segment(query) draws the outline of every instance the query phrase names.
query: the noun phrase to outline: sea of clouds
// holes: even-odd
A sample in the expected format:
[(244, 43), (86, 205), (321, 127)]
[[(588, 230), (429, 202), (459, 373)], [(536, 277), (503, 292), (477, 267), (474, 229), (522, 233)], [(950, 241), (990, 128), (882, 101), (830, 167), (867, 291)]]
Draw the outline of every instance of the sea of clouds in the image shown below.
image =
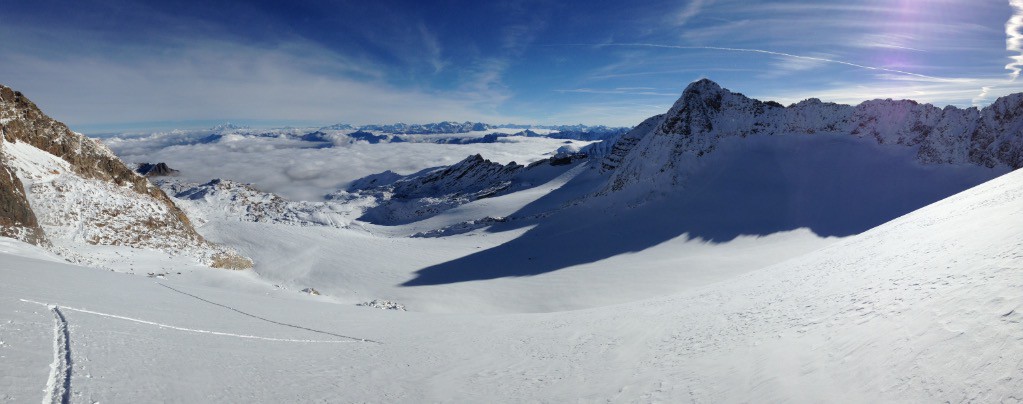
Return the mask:
[[(566, 140), (520, 137), (504, 138), (495, 143), (461, 144), (442, 144), (419, 142), (370, 144), (365, 142), (312, 142), (300, 140), (296, 136), (313, 130), (288, 129), (259, 133), (254, 132), (215, 134), (209, 131), (179, 131), (113, 136), (100, 139), (128, 164), (164, 162), (179, 171), (182, 179), (194, 182), (205, 182), (215, 178), (229, 179), (253, 184), (261, 190), (277, 193), (289, 199), (314, 201), (323, 200), (324, 195), (346, 187), (352, 181), (368, 175), (390, 170), (402, 174), (409, 174), (429, 168), (450, 165), (477, 153), (490, 160), (502, 163), (515, 162), (525, 164), (549, 157), (566, 144)], [(583, 146), (590, 142), (573, 142)]]

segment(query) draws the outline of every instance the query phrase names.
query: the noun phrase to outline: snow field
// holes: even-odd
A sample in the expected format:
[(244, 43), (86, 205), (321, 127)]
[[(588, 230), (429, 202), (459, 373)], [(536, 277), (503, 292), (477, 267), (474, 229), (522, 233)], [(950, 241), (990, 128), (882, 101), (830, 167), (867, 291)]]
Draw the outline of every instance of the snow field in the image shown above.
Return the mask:
[[(310, 344), (216, 337), (79, 312), (64, 312), (71, 331), (73, 400), (136, 401), (157, 396), (188, 400), (393, 401), (701, 401), (1012, 401), (1023, 388), (1019, 365), (1023, 357), (1023, 341), (1019, 337), (1023, 272), (1023, 171), (1009, 174), (848, 239), (773, 266), (669, 296), (581, 310), (527, 314), (443, 314), (384, 311), (326, 303), (318, 297), (248, 286), (232, 274), (216, 282), (184, 276), (166, 281), (169, 286), (254, 315), (341, 334), (363, 336), (384, 344)], [(171, 291), (143, 277), (92, 270), (25, 257), (33, 247), (11, 242), (0, 261), (0, 323), (45, 323), (51, 332), (52, 312), (39, 310), (29, 317), (21, 298), (188, 328), (288, 339), (311, 338), (311, 332), (262, 321)], [(0, 362), (0, 389), (14, 395), (42, 390), (53, 351), (48, 343), (26, 351), (0, 350), (15, 360)], [(35, 388), (11, 384), (15, 363), (42, 370)], [(0, 341), (24, 340), (35, 331), (0, 327)]]

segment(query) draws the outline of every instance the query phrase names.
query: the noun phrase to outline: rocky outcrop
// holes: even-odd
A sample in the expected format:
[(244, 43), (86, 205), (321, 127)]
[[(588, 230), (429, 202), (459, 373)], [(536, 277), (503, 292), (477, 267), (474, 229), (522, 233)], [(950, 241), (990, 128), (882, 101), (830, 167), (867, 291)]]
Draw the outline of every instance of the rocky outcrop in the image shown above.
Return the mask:
[(17, 239), (38, 245), (45, 242), (44, 232), (38, 223), (37, 219), (28, 202), (23, 184), (11, 168), (4, 164), (4, 158), (1, 143), (0, 146), (0, 237), (7, 237)]
[(941, 108), (908, 100), (871, 100), (855, 106), (826, 103), (812, 98), (787, 107), (774, 102), (763, 102), (724, 89), (710, 80), (704, 79), (689, 85), (667, 114), (650, 118), (618, 140), (602, 164), (602, 170), (611, 174), (604, 193), (617, 191), (639, 183), (648, 183), (652, 189), (679, 185), (695, 159), (714, 151), (721, 139), (729, 137), (834, 134), (873, 139), (880, 144), (915, 148), (918, 161), (928, 164), (971, 164), (989, 167), (1007, 167), (1013, 169), (1023, 167), (1023, 94), (1006, 95), (984, 109), (947, 107)]
[(453, 165), (419, 177), (397, 182), (393, 186), (393, 193), (396, 198), (418, 198), (437, 195), (458, 194), (477, 194), (474, 199), (482, 198), (495, 194), (510, 185), (512, 177), (525, 167), (514, 162), (505, 165), (487, 160), (477, 153)]
[(567, 171), (585, 159), (584, 155), (558, 156), (538, 161), (526, 166), (513, 162), (502, 164), (488, 160), (478, 154), (469, 157), (453, 165), (432, 169), (401, 177), (391, 171), (377, 174), (354, 181), (348, 190), (328, 197), (340, 200), (371, 197), (377, 201), (377, 206), (369, 207), (359, 219), (378, 224), (405, 224), (426, 218), (457, 206), (477, 200), (506, 194), (542, 184)]
[(174, 176), (179, 174), (179, 170), (170, 168), (166, 163), (162, 162), (156, 164), (148, 163), (142, 163), (137, 166), (136, 171), (139, 174), (146, 177)]
[(251, 262), (228, 249), (208, 242), (195, 231), (189, 219), (164, 192), (121, 162), (108, 148), (93, 140), (72, 131), (64, 124), (50, 118), (22, 94), (0, 85), (0, 132), (3, 136), (3, 153), (0, 195), (3, 207), (0, 222), (4, 234), (20, 233), (20, 239), (37, 244), (60, 241), (58, 252), (70, 259), (74, 249), (67, 246), (77, 243), (120, 245), (188, 254), (211, 266), (233, 268), (251, 267)]

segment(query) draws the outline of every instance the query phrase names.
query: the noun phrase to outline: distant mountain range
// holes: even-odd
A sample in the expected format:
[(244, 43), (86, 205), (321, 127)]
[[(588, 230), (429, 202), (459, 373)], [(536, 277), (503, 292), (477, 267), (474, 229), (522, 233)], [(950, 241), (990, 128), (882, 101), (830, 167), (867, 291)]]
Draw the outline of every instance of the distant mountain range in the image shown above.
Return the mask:
[[(631, 130), (580, 149), (570, 161), (590, 160), (592, 169), (577, 182), (584, 185), (577, 198), (635, 207), (664, 200), (677, 207), (688, 206), (691, 212), (680, 211), (670, 214), (714, 238), (809, 226), (824, 235), (851, 235), (1023, 165), (1023, 93), (1003, 97), (984, 109), (940, 108), (907, 100), (873, 100), (852, 107), (811, 99), (786, 107), (778, 103), (755, 100), (722, 88), (708, 79), (691, 83), (667, 113), (651, 117)], [(502, 167), (474, 156), (453, 166), (399, 178), (393, 175), (382, 183), (377, 175), (354, 183), (349, 191), (382, 195), (381, 206), (370, 210), (363, 219), (383, 224), (411, 222), (475, 199), (511, 192), (522, 167)], [(409, 193), (409, 185), (429, 184)]]
[[(217, 210), (248, 212), (245, 220), (316, 225), (346, 226), (350, 209), (363, 209), (362, 220), (380, 224), (411, 223), (475, 200), (500, 196), (540, 185), (571, 171), (575, 173), (554, 198), (542, 201), (555, 210), (585, 204), (631, 208), (656, 205), (657, 218), (639, 217), (635, 227), (663, 227), (666, 238), (680, 231), (710, 239), (726, 239), (742, 234), (761, 234), (807, 227), (823, 235), (852, 235), (1023, 165), (1023, 93), (1004, 96), (985, 108), (941, 108), (906, 100), (872, 100), (853, 107), (810, 99), (787, 107), (726, 90), (708, 79), (691, 83), (667, 113), (649, 118), (632, 129), (574, 125), (528, 129), (515, 133), (497, 132), (475, 136), (413, 136), (488, 131), (498, 128), (475, 122), (351, 127), (342, 123), (311, 132), (296, 129), (261, 131), (227, 127), (217, 130), (166, 134), (167, 145), (216, 142), (228, 137), (253, 136), (312, 142), (326, 148), (344, 142), (390, 143), (410, 140), (449, 143), (493, 142), (516, 136), (603, 141), (584, 147), (565, 145), (552, 157), (527, 165), (494, 163), (476, 154), (454, 165), (403, 175), (387, 172), (366, 177), (331, 195), (327, 204), (296, 204), (230, 181), (166, 189), (194, 204), (216, 204)], [(0, 86), (0, 128), (4, 137), (0, 160), (0, 234), (39, 244), (116, 244), (187, 252), (214, 266), (245, 266), (247, 261), (227, 249), (207, 242), (194, 230), (188, 218), (165, 193), (121, 163), (109, 150), (46, 116), (21, 94)], [(530, 212), (479, 221), (464, 228), (486, 224), (515, 227), (547, 216), (538, 203)]]
[[(416, 124), (395, 123), (391, 124), (375, 124), (358, 126), (342, 123), (322, 127), (319, 131), (370, 131), (394, 134), (451, 134), (486, 131), (496, 129), (546, 130), (560, 132), (601, 134), (599, 133), (616, 132), (629, 128), (609, 127), (602, 125), (592, 126), (580, 124), (572, 125), (542, 125), (500, 124), (496, 125), (477, 122), (463, 122), (443, 121), (438, 123)], [(215, 131), (219, 126), (214, 128)]]
[(412, 125), (403, 124), (354, 126), (346, 124), (336, 124), (314, 130), (297, 128), (255, 129), (227, 124), (201, 130), (179, 130), (155, 133), (140, 137), (133, 135), (116, 135), (103, 138), (107, 140), (144, 139), (156, 142), (164, 146), (218, 143), (226, 137), (231, 139), (244, 138), (279, 138), (300, 140), (313, 143), (309, 146), (322, 148), (361, 142), (373, 144), (407, 142), (449, 144), (472, 144), (501, 142), (513, 137), (543, 138), (585, 141), (599, 141), (616, 138), (627, 132), (631, 128), (580, 125), (533, 127), (509, 134), (509, 129), (517, 129), (518, 125), (491, 126), (486, 124), (441, 122), (436, 124)]

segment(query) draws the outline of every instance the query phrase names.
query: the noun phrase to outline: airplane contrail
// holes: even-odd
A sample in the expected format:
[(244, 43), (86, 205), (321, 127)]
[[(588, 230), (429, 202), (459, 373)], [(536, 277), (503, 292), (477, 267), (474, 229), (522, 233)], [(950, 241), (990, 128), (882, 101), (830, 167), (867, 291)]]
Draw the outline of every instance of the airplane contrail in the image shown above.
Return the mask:
[[(604, 44), (561, 44), (561, 46), (592, 46), (603, 47), (607, 46), (630, 47), (644, 47), (673, 49), (696, 50), (712, 50), (736, 52), (758, 53), (798, 59), (824, 62), (844, 65), (862, 69), (880, 71), (905, 75), (929, 79), (939, 81), (946, 81), (951, 80), (946, 78), (932, 76), (900, 70), (874, 66), (864, 65), (840, 60), (809, 56), (791, 54), (787, 53), (760, 49), (707, 46), (684, 46), (646, 43), (606, 43)], [(1023, 0), (1013, 0), (1019, 2), (1023, 5)]]

